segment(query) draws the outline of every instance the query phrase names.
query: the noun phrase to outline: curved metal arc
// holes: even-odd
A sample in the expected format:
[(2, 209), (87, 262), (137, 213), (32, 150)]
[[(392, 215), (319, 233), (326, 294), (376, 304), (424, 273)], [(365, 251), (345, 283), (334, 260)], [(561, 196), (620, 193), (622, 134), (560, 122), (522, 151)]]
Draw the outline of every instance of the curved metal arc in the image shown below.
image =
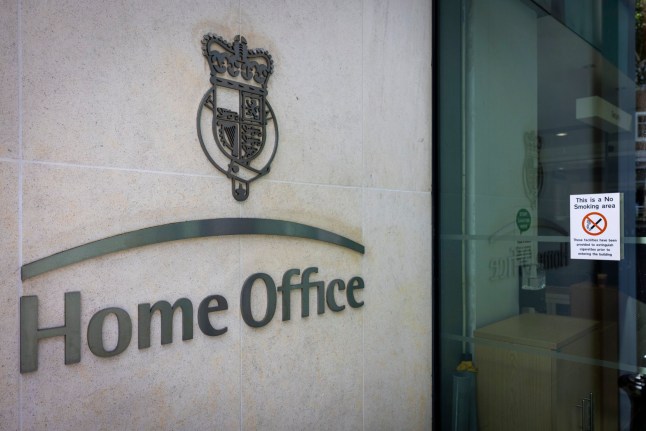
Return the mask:
[(41, 274), (51, 271), (76, 263), (116, 252), (170, 241), (217, 236), (240, 235), (271, 235), (303, 238), (321, 241), (333, 244), (364, 254), (365, 250), (364, 246), (350, 239), (329, 231), (312, 226), (299, 223), (280, 220), (248, 218), (222, 218), (187, 221), (167, 224), (142, 229), (121, 234), (95, 241), (60, 252), (24, 265), (21, 269), (21, 277), (23, 281)]

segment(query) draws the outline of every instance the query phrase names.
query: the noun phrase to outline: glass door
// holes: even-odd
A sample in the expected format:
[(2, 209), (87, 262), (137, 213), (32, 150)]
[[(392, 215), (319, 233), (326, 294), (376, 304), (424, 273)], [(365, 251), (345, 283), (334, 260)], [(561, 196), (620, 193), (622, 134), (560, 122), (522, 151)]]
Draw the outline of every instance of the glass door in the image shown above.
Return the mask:
[(638, 423), (646, 427), (646, 417), (638, 418), (641, 409), (646, 346), (646, 255), (644, 199), (646, 163), (640, 89), (635, 57), (636, 4), (625, 1), (523, 0), (439, 0), (436, 23), (439, 27), (436, 122), (436, 229), (435, 269), (436, 307), (435, 422), (439, 429), (464, 430), (626, 430)]

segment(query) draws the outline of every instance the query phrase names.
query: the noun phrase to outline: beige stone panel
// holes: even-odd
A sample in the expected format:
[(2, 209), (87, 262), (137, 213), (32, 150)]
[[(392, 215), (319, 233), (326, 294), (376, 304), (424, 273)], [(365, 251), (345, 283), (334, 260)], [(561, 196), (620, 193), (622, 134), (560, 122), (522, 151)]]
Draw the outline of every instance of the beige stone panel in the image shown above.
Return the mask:
[(320, 186), (301, 184), (294, 184), (260, 180), (252, 185), (249, 199), (241, 207), (241, 216), (246, 217), (265, 218), (292, 221), (331, 231), (357, 242), (361, 243), (361, 189), (347, 187)]
[(210, 72), (201, 50), (201, 39), (205, 33), (216, 32), (226, 34), (237, 33), (239, 18), (239, 2), (230, 0), (161, 3), (151, 0), (132, 2), (74, 1), (69, 0), (56, 2), (26, 1), (23, 6), (23, 29), (24, 77), (23, 81), (25, 158), (29, 159), (174, 172), (211, 173), (215, 171), (202, 152), (196, 135), (196, 114), (200, 100), (209, 87)]
[(203, 176), (169, 175), (128, 171), (36, 164), (27, 164), (25, 168), (23, 209), (24, 243), (24, 262), (28, 263), (39, 258), (93, 241), (134, 230), (170, 223), (191, 220), (239, 216), (239, 205), (231, 196), (231, 187), (226, 178)]
[[(275, 313), (268, 325), (257, 328), (241, 322), (242, 376), (242, 429), (283, 429), (287, 430), (310, 429), (361, 429), (363, 405), (362, 397), (363, 359), (362, 339), (363, 316), (370, 304), (355, 308), (349, 307), (345, 289), (334, 294), (336, 304), (346, 306), (342, 311), (334, 312), (325, 304), (323, 313), (318, 315), (316, 287), (309, 290), (309, 316), (302, 317), (301, 293), (294, 289), (290, 295), (290, 319), (283, 321), (283, 294), (278, 291)], [(346, 284), (353, 276), (361, 276), (362, 255), (344, 248), (311, 240), (273, 237), (246, 237), (241, 240), (243, 280), (257, 273), (265, 273), (271, 276), (276, 286), (282, 286), (285, 271), (297, 268), (301, 275), (293, 276), (292, 284), (300, 284), (302, 274), (307, 268), (316, 267), (319, 271), (310, 276), (310, 281), (323, 281), (326, 288), (332, 280), (339, 279)], [(360, 192), (352, 189), (335, 188), (331, 194), (325, 187), (289, 186), (280, 184), (272, 186), (293, 188), (292, 193), (282, 192), (266, 196), (263, 203), (268, 214), (289, 214), (292, 205), (313, 206), (304, 216), (311, 217), (310, 225), (322, 225), (338, 216), (339, 228), (329, 228), (335, 232), (347, 230), (346, 223), (360, 216)], [(255, 320), (261, 320), (267, 311), (267, 294), (262, 282), (258, 281), (252, 286), (251, 309)], [(298, 202), (302, 195), (318, 196), (318, 201), (287, 204), (290, 196)], [(344, 206), (344, 214), (333, 213), (334, 208), (349, 199), (354, 205)], [(356, 299), (362, 302), (369, 285), (362, 291), (356, 290)]]
[(18, 12), (17, 8), (18, 2), (14, 0), (0, 0), (0, 7), (0, 157), (13, 158), (19, 158), (19, 146), (18, 129), (19, 119), (18, 72), (19, 68), (18, 57)]
[[(25, 429), (158, 429), (162, 430), (239, 429), (240, 411), (240, 382), (239, 313), (237, 300), (239, 269), (239, 241), (235, 238), (209, 238), (173, 242), (113, 254), (45, 274), (24, 282), (25, 293), (39, 297), (39, 327), (60, 326), (64, 321), (64, 292), (81, 291), (81, 362), (73, 365), (64, 365), (64, 346), (62, 337), (44, 339), (39, 342), (39, 367), (37, 371), (23, 374), (23, 419)], [(129, 314), (132, 322), (132, 338), (124, 353), (108, 358), (97, 357), (88, 349), (87, 330), (90, 319), (97, 311), (109, 307), (120, 307)], [(138, 304), (165, 300), (172, 304), (183, 296), (193, 303), (193, 339), (182, 341), (181, 313), (176, 311), (173, 321), (173, 342), (165, 345), (160, 344), (160, 316), (154, 316), (151, 323), (151, 347), (138, 349)], [(215, 294), (224, 296), (229, 309), (210, 314), (211, 324), (217, 328), (228, 328), (223, 335), (211, 337), (202, 333), (197, 322), (198, 308), (203, 298)], [(116, 321), (112, 316), (105, 320), (103, 332), (105, 348), (109, 350), (117, 346)]]
[(361, 26), (361, 1), (355, 0), (313, 1), (241, 0), (242, 19), (241, 32), (246, 36), (250, 46), (268, 49), (274, 60), (274, 72), (268, 83), (268, 97), (278, 121), (280, 142), (270, 175), (271, 179), (321, 184), (360, 185), (362, 164), (361, 103)]
[[(317, 314), (317, 292), (314, 287), (310, 292), (308, 317), (302, 317), (301, 292), (293, 291), (290, 295), (290, 320), (283, 321), (282, 292), (277, 294), (276, 311), (270, 323), (260, 328), (253, 328), (242, 322), (242, 429), (357, 429), (361, 428), (363, 407), (362, 394), (363, 358), (362, 339), (363, 314), (367, 305), (357, 309), (349, 307), (344, 292), (336, 292), (335, 299), (337, 304), (346, 306), (344, 310), (335, 313), (325, 305), (324, 314)], [(311, 266), (319, 269), (309, 278), (313, 281), (324, 281), (326, 286), (334, 279), (341, 279), (346, 283), (354, 276), (360, 276), (361, 257), (354, 252), (337, 249), (314, 250), (307, 240), (269, 239), (258, 242), (246, 237), (242, 242), (243, 252), (243, 273), (246, 277), (261, 271), (270, 275), (277, 286), (281, 286), (284, 273), (290, 269), (299, 269), (301, 273)], [(254, 318), (260, 321), (266, 312), (266, 294), (262, 282), (256, 282), (252, 292), (252, 307)], [(360, 300), (365, 296), (362, 290), (355, 295)], [(293, 283), (300, 283), (300, 276), (294, 276)]]
[(364, 184), (368, 186), (400, 190), (429, 191), (431, 183), (430, 167), (431, 159), (431, 3), (424, 0), (386, 0), (363, 2), (363, 94)]
[(364, 319), (365, 335), (365, 429), (429, 429), (431, 425), (431, 199), (430, 193), (410, 193), (379, 191), (366, 191), (364, 198), (364, 232), (367, 251), (363, 268), (366, 281)]
[(0, 281), (0, 329), (0, 387), (2, 391), (0, 398), (0, 428), (9, 430), (19, 429), (20, 413), (20, 382), (18, 365), (19, 357), (19, 322), (17, 313), (20, 282), (19, 273), (18, 239), (19, 235), (18, 218), (19, 209), (18, 200), (18, 184), (19, 168), (17, 163), (7, 162), (0, 162), (0, 223)]

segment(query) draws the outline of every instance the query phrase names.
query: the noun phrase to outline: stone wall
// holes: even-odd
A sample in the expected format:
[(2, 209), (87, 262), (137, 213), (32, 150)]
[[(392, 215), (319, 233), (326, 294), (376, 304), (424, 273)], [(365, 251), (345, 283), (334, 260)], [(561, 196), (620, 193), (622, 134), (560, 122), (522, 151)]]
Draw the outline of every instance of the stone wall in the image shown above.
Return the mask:
[[(420, 0), (267, 1), (263, 0), (166, 2), (32, 1), (0, 0), (0, 307), (0, 429), (429, 429), (431, 421), (431, 85), (431, 2)], [(251, 48), (267, 48), (276, 63), (267, 93), (280, 128), (280, 142), (270, 173), (252, 184), (250, 198), (242, 203), (232, 199), (230, 181), (209, 163), (198, 143), (195, 114), (203, 94), (209, 89), (209, 69), (201, 51), (201, 38), (210, 31), (230, 40), (242, 33)], [(20, 266), (64, 250), (121, 233), (174, 222), (229, 217), (271, 218), (303, 223), (338, 233), (366, 246), (364, 255), (333, 245), (312, 240), (256, 235), (201, 238), (163, 243), (97, 257), (21, 281)], [(241, 317), (240, 294), (243, 283), (252, 273), (268, 273), (279, 285), (286, 270), (317, 267), (316, 281), (362, 277), (366, 288), (356, 294), (363, 307), (349, 307), (342, 291), (336, 293), (344, 311), (317, 313), (315, 289), (310, 293), (310, 316), (301, 318), (299, 292), (291, 295), (291, 320), (281, 321), (281, 294), (274, 319), (261, 329), (248, 326)], [(65, 292), (81, 293), (81, 361), (66, 366), (62, 336), (40, 340), (38, 371), (20, 374), (20, 297), (37, 295), (40, 328), (62, 326)], [(211, 315), (211, 324), (228, 332), (213, 337), (202, 334), (194, 318), (194, 338), (182, 341), (181, 313), (175, 313), (172, 344), (160, 344), (160, 316), (152, 317), (151, 348), (137, 346), (138, 304), (189, 298), (196, 312), (201, 299), (216, 294), (227, 299), (228, 309)], [(110, 306), (124, 309), (132, 319), (132, 341), (123, 353), (104, 359), (88, 349), (87, 328), (92, 315)], [(117, 344), (117, 320), (112, 314), (104, 321), (103, 342), (108, 350)], [(254, 313), (261, 315), (265, 297), (259, 284), (254, 289)]]

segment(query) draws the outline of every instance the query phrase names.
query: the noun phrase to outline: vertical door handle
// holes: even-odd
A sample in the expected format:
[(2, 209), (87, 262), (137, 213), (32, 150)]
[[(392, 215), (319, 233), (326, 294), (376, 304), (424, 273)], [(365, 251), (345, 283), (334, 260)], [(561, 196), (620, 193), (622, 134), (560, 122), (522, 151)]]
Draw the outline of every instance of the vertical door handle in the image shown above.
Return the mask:
[(581, 399), (581, 404), (577, 404), (576, 407), (581, 409), (580, 428), (582, 431), (586, 431), (585, 426), (585, 399)]
[(583, 431), (594, 431), (594, 403), (593, 394), (594, 393), (590, 392), (587, 398), (583, 398), (581, 401), (581, 404), (577, 404), (576, 407), (581, 409), (581, 425), (580, 429)]
[(587, 399), (588, 403), (588, 430), (590, 431), (594, 431), (594, 403), (593, 394), (591, 391)]

